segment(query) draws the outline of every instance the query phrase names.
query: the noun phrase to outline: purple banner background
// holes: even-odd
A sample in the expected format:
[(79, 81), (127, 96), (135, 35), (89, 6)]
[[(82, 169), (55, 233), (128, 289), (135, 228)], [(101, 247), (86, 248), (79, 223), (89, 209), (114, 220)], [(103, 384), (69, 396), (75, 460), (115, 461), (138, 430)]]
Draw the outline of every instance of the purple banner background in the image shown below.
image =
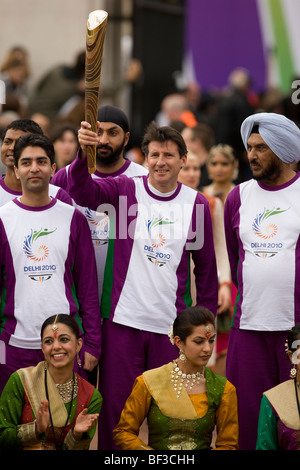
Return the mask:
[(260, 92), (266, 88), (266, 78), (267, 74), (261, 30), (256, 0), (186, 0), (185, 47), (186, 53), (192, 53), (196, 77), (202, 88), (207, 89), (214, 87), (221, 88), (227, 85), (229, 75), (235, 67), (244, 67), (249, 71), (253, 81), (253, 89)]

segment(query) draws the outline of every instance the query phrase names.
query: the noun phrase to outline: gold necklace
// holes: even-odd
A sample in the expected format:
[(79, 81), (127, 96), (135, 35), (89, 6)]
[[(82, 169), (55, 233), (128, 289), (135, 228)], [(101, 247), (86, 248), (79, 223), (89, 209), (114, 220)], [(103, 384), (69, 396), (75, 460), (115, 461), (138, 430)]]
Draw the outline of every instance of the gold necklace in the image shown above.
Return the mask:
[[(57, 388), (61, 398), (64, 403), (69, 403), (72, 399), (72, 392), (73, 394), (73, 398), (77, 397), (78, 391), (78, 386), (77, 377), (75, 373), (75, 383), (73, 379), (73, 378), (67, 382), (62, 384), (55, 384)], [(74, 393), (73, 390), (73, 382), (74, 384)]]
[(204, 373), (199, 371), (193, 374), (187, 374), (182, 372), (178, 366), (177, 362), (175, 359), (173, 362), (173, 368), (171, 372), (171, 382), (173, 385), (174, 390), (176, 394), (176, 398), (179, 399), (183, 386), (188, 391), (192, 390), (194, 386), (200, 385), (201, 379), (205, 379)]

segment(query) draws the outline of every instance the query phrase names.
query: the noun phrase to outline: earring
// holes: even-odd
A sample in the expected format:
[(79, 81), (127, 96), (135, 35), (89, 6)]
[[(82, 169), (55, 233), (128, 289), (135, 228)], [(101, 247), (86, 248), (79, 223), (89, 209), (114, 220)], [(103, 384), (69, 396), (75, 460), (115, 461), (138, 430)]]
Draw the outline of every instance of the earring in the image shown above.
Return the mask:
[(297, 367), (296, 369), (295, 364), (293, 364), (293, 366), (290, 372), (290, 378), (294, 379), (296, 377), (297, 373)]
[(78, 352), (77, 355), (77, 362), (80, 369), (81, 367), (81, 362), (80, 357)]
[(180, 354), (179, 359), (183, 362), (187, 361), (186, 360), (186, 356), (183, 350), (181, 348), (179, 352), (180, 352)]

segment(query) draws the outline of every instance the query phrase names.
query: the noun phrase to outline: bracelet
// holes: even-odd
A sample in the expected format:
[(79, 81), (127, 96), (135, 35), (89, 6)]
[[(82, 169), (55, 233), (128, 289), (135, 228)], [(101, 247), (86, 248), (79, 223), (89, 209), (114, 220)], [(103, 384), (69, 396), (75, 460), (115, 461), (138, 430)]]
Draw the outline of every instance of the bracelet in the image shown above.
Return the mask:
[(223, 287), (221, 286), (227, 285), (229, 287), (233, 286), (232, 285), (232, 283), (227, 281), (223, 281), (220, 285), (219, 287)]

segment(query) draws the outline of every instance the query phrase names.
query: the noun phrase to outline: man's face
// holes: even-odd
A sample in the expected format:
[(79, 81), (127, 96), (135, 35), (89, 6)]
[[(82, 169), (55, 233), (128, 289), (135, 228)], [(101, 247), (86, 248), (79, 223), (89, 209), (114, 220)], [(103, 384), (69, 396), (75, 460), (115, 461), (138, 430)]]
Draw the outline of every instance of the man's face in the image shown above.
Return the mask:
[(97, 160), (100, 164), (109, 166), (118, 161), (120, 157), (123, 158), (123, 153), (129, 139), (129, 133), (124, 133), (123, 129), (115, 123), (107, 122), (101, 122), (98, 128), (99, 143), (97, 147), (97, 152), (96, 154)]
[(282, 162), (267, 145), (259, 134), (254, 133), (249, 136), (248, 143), (248, 158), (251, 171), (254, 179), (264, 182), (267, 184), (269, 184), (276, 181), (280, 175), (282, 170)]
[(163, 192), (169, 192), (175, 189), (177, 185), (179, 171), (186, 164), (186, 155), (181, 158), (179, 152), (177, 144), (172, 141), (163, 142), (153, 141), (149, 143), (148, 154), (146, 157), (146, 161), (148, 165), (149, 175), (149, 180), (150, 184), (160, 191)]
[(22, 152), (18, 164), (18, 168), (15, 167), (16, 178), (19, 179), (21, 183), (23, 191), (34, 192), (36, 193), (41, 192), (48, 186), (51, 178), (55, 171), (55, 164), (51, 165), (51, 162), (44, 149), (40, 147), (34, 147), (28, 146)]
[(13, 169), (14, 165), (14, 150), (15, 144), (18, 138), (23, 135), (27, 133), (21, 130), (8, 129), (3, 140), (3, 142), (1, 148), (1, 160), (4, 165), (9, 168)]

